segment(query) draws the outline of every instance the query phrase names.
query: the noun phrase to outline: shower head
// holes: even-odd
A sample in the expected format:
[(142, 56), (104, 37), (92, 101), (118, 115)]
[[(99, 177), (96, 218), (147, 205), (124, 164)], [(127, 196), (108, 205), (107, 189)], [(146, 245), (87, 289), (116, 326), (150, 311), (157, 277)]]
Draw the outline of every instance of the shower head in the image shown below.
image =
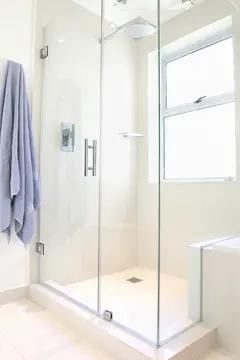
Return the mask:
[(103, 39), (106, 41), (114, 37), (117, 33), (122, 32), (127, 36), (131, 38), (136, 40), (139, 39), (149, 36), (155, 33), (156, 31), (156, 27), (155, 25), (140, 17), (137, 17), (129, 22), (124, 24), (119, 27), (112, 33)]
[(135, 19), (132, 23), (125, 27), (124, 32), (127, 36), (134, 39), (138, 39), (146, 37), (151, 35), (155, 33), (156, 32), (156, 28), (154, 25), (139, 17), (140, 18)]

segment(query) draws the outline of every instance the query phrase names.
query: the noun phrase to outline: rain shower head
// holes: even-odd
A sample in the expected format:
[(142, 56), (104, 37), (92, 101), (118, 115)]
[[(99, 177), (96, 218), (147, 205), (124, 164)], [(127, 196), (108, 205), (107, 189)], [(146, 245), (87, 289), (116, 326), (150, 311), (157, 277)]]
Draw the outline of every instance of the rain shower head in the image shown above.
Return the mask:
[(127, 36), (131, 38), (136, 40), (139, 39), (149, 36), (155, 33), (156, 31), (156, 27), (155, 25), (140, 17), (138, 17), (126, 23), (117, 28), (115, 31), (106, 37), (105, 37), (104, 41), (106, 41), (114, 37), (117, 33), (122, 32)]
[(135, 19), (132, 23), (125, 27), (124, 32), (127, 36), (134, 39), (138, 39), (146, 37), (151, 35), (155, 33), (156, 32), (156, 28), (154, 25), (139, 17), (140, 18)]

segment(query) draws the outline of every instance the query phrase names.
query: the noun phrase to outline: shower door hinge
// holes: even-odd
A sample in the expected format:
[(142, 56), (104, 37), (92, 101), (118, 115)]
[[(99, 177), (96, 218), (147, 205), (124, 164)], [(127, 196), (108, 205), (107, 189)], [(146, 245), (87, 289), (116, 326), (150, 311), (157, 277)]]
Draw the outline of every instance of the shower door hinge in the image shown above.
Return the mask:
[(48, 46), (47, 45), (45, 46), (44, 47), (40, 49), (40, 59), (44, 59), (48, 57), (49, 54), (48, 50)]
[(113, 313), (110, 311), (106, 310), (103, 312), (103, 316), (104, 320), (111, 322), (113, 319)]
[(45, 250), (44, 245), (43, 243), (39, 242), (37, 242), (36, 245), (36, 253), (42, 255), (44, 255)]

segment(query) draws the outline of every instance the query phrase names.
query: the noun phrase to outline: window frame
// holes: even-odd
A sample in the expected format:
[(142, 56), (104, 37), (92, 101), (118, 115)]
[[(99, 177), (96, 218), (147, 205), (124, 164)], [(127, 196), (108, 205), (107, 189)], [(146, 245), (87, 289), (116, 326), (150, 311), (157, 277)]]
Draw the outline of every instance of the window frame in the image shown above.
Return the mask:
[[(217, 106), (218, 106), (230, 103), (235, 103), (235, 91), (205, 98), (200, 103), (190, 103), (182, 104), (169, 108), (167, 106), (167, 64), (213, 45), (228, 39), (233, 38), (232, 29), (228, 29), (228, 30), (206, 39), (203, 41), (198, 42), (193, 45), (183, 47), (180, 51), (171, 52), (170, 54), (161, 56), (161, 88), (163, 89), (161, 93), (161, 116), (162, 140), (163, 147), (162, 145), (161, 173), (161, 181), (173, 183), (176, 182), (180, 183), (213, 182), (232, 182), (236, 181), (236, 177), (220, 177), (185, 178), (187, 179), (180, 178), (170, 179), (166, 178), (165, 170), (166, 160), (166, 155), (165, 153), (166, 149), (165, 142), (166, 144), (165, 131), (165, 123), (167, 118), (173, 116)], [(235, 60), (233, 65), (235, 73)], [(233, 59), (234, 57), (234, 51), (233, 53)]]

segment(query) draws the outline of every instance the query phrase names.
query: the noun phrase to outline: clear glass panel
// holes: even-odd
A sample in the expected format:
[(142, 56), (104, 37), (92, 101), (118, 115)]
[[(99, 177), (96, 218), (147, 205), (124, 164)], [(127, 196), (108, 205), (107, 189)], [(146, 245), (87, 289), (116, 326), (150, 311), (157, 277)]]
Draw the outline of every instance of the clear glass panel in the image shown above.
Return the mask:
[(171, 107), (187, 103), (191, 103), (203, 96), (210, 97), (234, 91), (233, 62), (233, 43), (232, 38), (230, 38), (204, 48), (189, 55), (180, 58), (171, 62), (167, 63), (167, 107)]
[[(207, 238), (212, 240), (207, 243), (202, 251), (202, 272), (203, 276), (202, 283), (202, 319), (204, 323), (208, 323), (212, 328), (216, 328), (218, 332), (218, 343), (220, 348), (224, 350), (225, 354), (234, 359), (240, 359), (240, 343), (237, 335), (240, 331), (239, 312), (239, 286), (238, 282), (240, 262), (240, 224), (239, 220), (240, 208), (240, 134), (239, 130), (240, 114), (239, 88), (240, 84), (239, 70), (240, 54), (240, 34), (239, 30), (240, 18), (240, 10), (239, 1), (234, 0), (229, 8), (229, 12), (232, 16), (232, 29), (234, 41), (234, 52), (235, 66), (234, 70), (236, 87), (235, 108), (236, 136), (236, 181), (231, 184), (224, 183), (217, 187), (213, 188), (208, 201), (209, 205), (205, 207), (206, 211), (206, 222), (211, 224), (211, 237)], [(220, 237), (225, 236), (225, 241), (218, 242)], [(210, 196), (214, 192), (214, 196)]]
[[(232, 260), (223, 261), (224, 253), (216, 254), (216, 248), (211, 245), (213, 241), (239, 232), (238, 214), (240, 209), (238, 176), (239, 170), (238, 151), (238, 105), (239, 101), (236, 95), (236, 102), (217, 106), (161, 119), (160, 134), (161, 138), (160, 149), (161, 175), (160, 220), (161, 228), (160, 267), (161, 271), (160, 292), (160, 342), (177, 335), (200, 321), (202, 316), (205, 323), (212, 328), (220, 326), (220, 334), (228, 334), (229, 346), (236, 332), (235, 321), (230, 321), (228, 330), (226, 324), (229, 312), (229, 293), (231, 298), (238, 297), (233, 287), (228, 285), (229, 279), (235, 279), (237, 259), (231, 275), (228, 271)], [(161, 20), (162, 58), (164, 62), (164, 54), (179, 56), (190, 48), (202, 47), (205, 41), (209, 45), (209, 38), (222, 38), (224, 28), (229, 35), (230, 18), (233, 13), (233, 39), (223, 41), (178, 59), (167, 64), (166, 89), (161, 85), (163, 97), (167, 95), (167, 107), (171, 107), (191, 103), (202, 96), (214, 97), (238, 89), (238, 41), (239, 13), (229, 0), (224, 0), (218, 3), (209, 1), (198, 2), (187, 11), (185, 7), (172, 2), (163, 14)], [(212, 177), (236, 177), (236, 181), (232, 182), (208, 180)], [(231, 308), (230, 314), (237, 314), (237, 308)], [(169, 180), (178, 178), (182, 181), (164, 181), (164, 177)], [(152, 171), (152, 182), (156, 177), (156, 172)], [(220, 335), (220, 340), (226, 344), (225, 337)], [(202, 250), (204, 246), (212, 246), (208, 250)], [(166, 1), (162, 0), (162, 4), (167, 6)]]
[[(105, 9), (104, 34), (105, 35), (104, 50), (103, 105), (102, 154), (101, 218), (101, 311), (107, 310), (112, 312), (114, 321), (152, 342), (157, 344), (158, 302), (158, 230), (159, 226), (158, 215), (158, 181), (154, 184), (148, 183), (148, 125), (149, 119), (148, 88), (148, 71), (150, 54), (155, 53), (154, 72), (157, 76), (155, 82), (151, 86), (155, 97), (158, 93), (157, 38), (157, 11), (158, 1), (119, 2), (115, 7), (112, 1), (105, 0)], [(158, 134), (155, 133), (157, 145), (154, 151), (154, 167), (158, 169)], [(158, 122), (158, 107), (155, 101), (153, 105), (154, 119)]]
[(236, 172), (235, 118), (235, 103), (230, 103), (225, 105), (217, 106), (166, 118), (165, 119), (165, 137), (164, 141), (165, 147), (165, 179), (190, 179), (213, 178), (236, 178)]
[[(159, 87), (157, 34), (151, 26), (157, 24), (157, 1), (105, 1), (104, 40), (103, 113), (100, 130), (100, 40), (101, 10), (100, 1), (80, 0), (73, 1), (67, 0), (56, 1), (42, 0), (38, 2), (38, 24), (46, 24), (44, 44), (49, 45), (49, 55), (43, 62), (43, 87), (41, 165), (43, 201), (41, 212), (41, 240), (45, 245), (45, 255), (41, 257), (40, 277), (42, 282), (58, 290), (90, 308), (98, 310), (98, 300), (101, 300), (101, 314), (106, 310), (112, 311), (114, 322), (155, 344), (162, 343), (193, 325), (202, 318), (214, 327), (220, 326), (222, 333), (234, 331), (227, 341), (228, 348), (240, 352), (235, 336), (238, 324), (230, 317), (238, 313), (238, 290), (236, 286), (238, 265), (238, 242), (232, 243), (225, 258), (226, 248), (220, 250), (213, 246), (202, 254), (202, 242), (239, 232), (239, 145), (238, 126), (236, 126), (236, 182), (161, 182), (159, 192), (159, 174), (164, 178), (164, 150), (166, 150), (166, 161), (170, 164), (168, 176), (185, 176), (190, 167), (195, 176), (234, 174), (234, 146), (232, 140), (234, 132), (234, 103), (166, 119), (165, 132), (167, 142), (164, 146), (163, 118), (159, 120)], [(232, 45), (229, 40), (207, 48), (201, 54), (201, 64), (197, 53), (168, 64), (169, 107), (191, 101), (203, 95), (211, 96), (233, 90)], [(180, 49), (183, 38), (191, 43), (194, 35), (204, 40), (206, 35), (205, 27), (212, 24), (223, 17), (223, 10), (213, 2), (202, 2), (188, 11), (183, 7), (172, 8), (170, 2), (163, 0), (161, 4), (161, 32), (164, 46), (176, 44)], [(85, 150), (85, 138), (91, 146), (94, 140), (101, 141), (101, 152), (98, 145), (96, 176), (84, 176)], [(238, 64), (239, 16), (234, 16), (234, 55)], [(227, 0), (226, 16), (237, 13)], [(189, 154), (201, 160), (197, 167), (191, 161)], [(93, 166), (93, 148), (89, 152), (89, 166)], [(73, 134), (71, 124), (75, 129), (75, 143), (72, 149)], [(235, 80), (238, 89), (238, 70), (236, 65)], [(236, 97), (236, 122), (238, 118), (238, 97)], [(161, 248), (159, 248), (159, 229), (161, 237)], [(101, 299), (97, 291), (101, 284)], [(233, 309), (228, 319), (229, 307)], [(186, 76), (186, 69), (192, 73)], [(161, 93), (165, 90), (160, 86)]]
[[(91, 308), (97, 310), (98, 296), (98, 225), (99, 169), (96, 170), (96, 176), (93, 176), (92, 171), (88, 171), (86, 177), (84, 171), (87, 160), (85, 156), (87, 150), (88, 156), (88, 166), (93, 167), (93, 148), (85, 149), (85, 139), (89, 140), (89, 145), (93, 145), (93, 140), (99, 141), (100, 109), (100, 48), (99, 41), (101, 30), (101, 18), (87, 9), (69, 0), (61, 1), (61, 6), (55, 2), (43, 1), (39, 2), (39, 22), (44, 23), (53, 18), (53, 20), (46, 25), (44, 43), (48, 45), (49, 55), (44, 61), (43, 92), (41, 158), (41, 174), (43, 202), (41, 212), (41, 240), (45, 245), (45, 254), (41, 259), (41, 281), (59, 290)], [(75, 147), (71, 147), (72, 136), (75, 136)], [(75, 128), (75, 134), (70, 132), (72, 124)], [(98, 4), (101, 9), (100, 0)]]

